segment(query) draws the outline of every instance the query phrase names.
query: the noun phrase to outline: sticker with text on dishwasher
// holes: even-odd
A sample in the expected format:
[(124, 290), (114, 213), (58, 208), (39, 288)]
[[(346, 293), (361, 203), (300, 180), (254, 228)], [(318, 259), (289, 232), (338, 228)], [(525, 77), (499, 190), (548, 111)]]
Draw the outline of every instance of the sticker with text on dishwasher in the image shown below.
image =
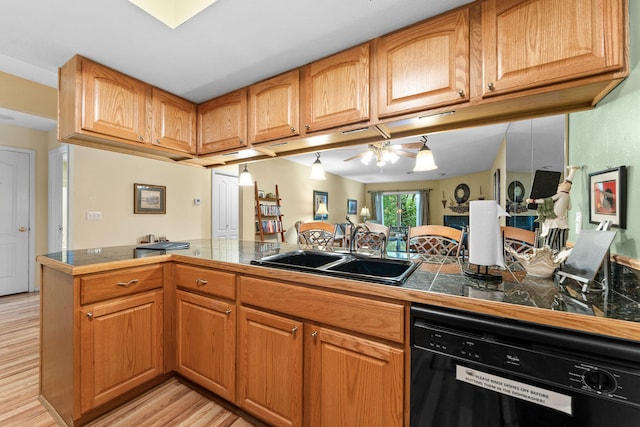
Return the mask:
[(463, 366), (456, 365), (456, 379), (470, 384), (516, 398), (541, 405), (572, 415), (572, 397), (566, 395), (524, 383), (497, 376)]

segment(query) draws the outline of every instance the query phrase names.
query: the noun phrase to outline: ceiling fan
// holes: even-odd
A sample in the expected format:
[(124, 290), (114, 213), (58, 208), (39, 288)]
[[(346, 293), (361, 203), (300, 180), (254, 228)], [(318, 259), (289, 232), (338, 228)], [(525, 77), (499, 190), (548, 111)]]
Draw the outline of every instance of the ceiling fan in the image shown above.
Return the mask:
[(423, 142), (410, 143), (393, 145), (392, 146), (391, 141), (375, 142), (368, 145), (367, 149), (363, 152), (343, 160), (346, 162), (360, 158), (361, 162), (368, 166), (370, 161), (375, 160), (375, 162), (378, 167), (382, 167), (389, 163), (394, 163), (398, 160), (400, 156), (416, 158), (416, 153), (405, 150), (418, 149), (423, 146)]

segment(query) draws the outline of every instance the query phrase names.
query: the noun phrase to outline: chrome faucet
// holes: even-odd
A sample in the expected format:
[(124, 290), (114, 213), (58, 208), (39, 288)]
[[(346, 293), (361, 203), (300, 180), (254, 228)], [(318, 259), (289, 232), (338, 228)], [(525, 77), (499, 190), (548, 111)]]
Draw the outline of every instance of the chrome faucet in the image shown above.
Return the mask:
[(356, 243), (355, 241), (358, 231), (363, 229), (367, 232), (369, 232), (370, 231), (368, 227), (364, 224), (357, 224), (356, 226), (352, 225), (351, 228), (349, 247), (349, 252), (352, 253), (354, 252), (356, 247)]

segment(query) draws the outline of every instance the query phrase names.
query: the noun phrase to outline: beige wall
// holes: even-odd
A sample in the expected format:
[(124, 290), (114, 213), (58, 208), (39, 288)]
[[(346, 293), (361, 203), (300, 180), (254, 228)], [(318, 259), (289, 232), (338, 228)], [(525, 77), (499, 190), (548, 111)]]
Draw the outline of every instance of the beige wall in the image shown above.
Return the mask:
[[(268, 192), (275, 192), (275, 185), (278, 185), (280, 195), (282, 199), (283, 224), (286, 230), (285, 238), (288, 243), (296, 243), (295, 222), (299, 220), (306, 222), (313, 220), (313, 190), (324, 191), (328, 193), (328, 208), (329, 214), (327, 222), (332, 223), (343, 223), (347, 214), (347, 199), (357, 199), (358, 213), (364, 202), (365, 198), (364, 184), (327, 173), (327, 179), (323, 181), (309, 180), (310, 168), (284, 159), (272, 159), (248, 164), (248, 168), (254, 180), (258, 182), (259, 189)], [(241, 187), (242, 225), (241, 240), (255, 240), (255, 222), (254, 187)], [(351, 216), (355, 223), (361, 220), (359, 215)]]
[[(146, 234), (164, 235), (170, 240), (211, 238), (211, 174), (210, 170), (78, 146), (72, 146), (71, 169), (72, 178), (70, 192), (73, 201), (70, 210), (72, 227), (70, 245), (71, 249), (104, 247), (135, 244)], [(166, 186), (166, 214), (133, 214), (133, 183), (139, 183)], [(87, 211), (102, 211), (102, 221), (87, 221)], [(193, 198), (201, 198), (201, 206), (194, 206)]]

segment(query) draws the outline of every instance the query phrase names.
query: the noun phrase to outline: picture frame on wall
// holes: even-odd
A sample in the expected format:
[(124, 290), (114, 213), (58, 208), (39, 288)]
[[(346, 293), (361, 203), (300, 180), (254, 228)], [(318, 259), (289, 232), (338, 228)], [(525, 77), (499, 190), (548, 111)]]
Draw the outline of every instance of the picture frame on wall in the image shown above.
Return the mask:
[(625, 165), (620, 167), (611, 168), (589, 174), (589, 223), (597, 224), (609, 220), (612, 226), (626, 229), (627, 191), (627, 173)]
[(138, 183), (134, 183), (134, 214), (166, 214), (166, 186), (144, 184)]
[[(326, 220), (328, 219), (328, 192), (313, 190), (313, 219), (317, 221), (318, 220)], [(321, 213), (324, 209), (327, 213)], [(324, 204), (324, 206), (320, 205)], [(321, 211), (320, 213), (317, 211)]]
[(357, 213), (357, 200), (353, 199), (347, 199), (347, 214), (352, 215), (358, 214)]

